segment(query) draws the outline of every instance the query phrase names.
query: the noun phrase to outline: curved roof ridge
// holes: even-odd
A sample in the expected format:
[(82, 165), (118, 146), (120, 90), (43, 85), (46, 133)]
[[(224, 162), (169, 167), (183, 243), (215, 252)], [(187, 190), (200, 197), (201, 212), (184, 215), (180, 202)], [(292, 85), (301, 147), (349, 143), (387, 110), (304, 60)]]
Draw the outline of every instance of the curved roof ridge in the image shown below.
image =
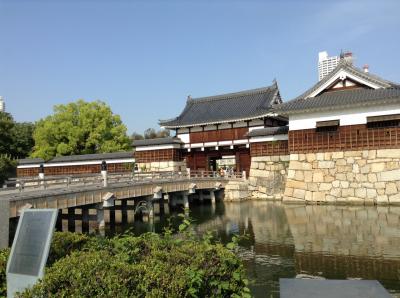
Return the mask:
[(240, 97), (244, 95), (250, 95), (262, 93), (270, 90), (274, 88), (276, 88), (276, 84), (275, 84), (268, 86), (254, 89), (250, 89), (237, 92), (234, 92), (216, 95), (212, 96), (208, 96), (195, 98), (191, 98), (187, 100), (188, 103), (192, 103), (192, 102), (196, 103), (201, 102), (206, 102), (210, 101), (219, 100), (230, 99), (236, 97)]
[(243, 121), (256, 118), (269, 113), (272, 104), (281, 102), (278, 85), (275, 81), (271, 86), (231, 93), (194, 99), (188, 99), (184, 108), (180, 115), (172, 120), (166, 121), (160, 120), (159, 125), (170, 128), (185, 127), (199, 125), (205, 125), (219, 123), (223, 123), (231, 121)]
[(395, 86), (387, 88), (371, 89), (363, 89), (337, 90), (325, 93), (319, 96), (305, 99), (301, 98), (292, 100), (276, 106), (274, 106), (274, 112), (284, 115), (288, 115), (298, 113), (306, 113), (314, 111), (336, 110), (344, 108), (352, 108), (362, 106), (370, 106), (383, 104), (396, 103), (400, 103), (400, 87)]
[(400, 86), (399, 84), (386, 80), (376, 75), (369, 72), (365, 72), (361, 69), (355, 66), (351, 63), (343, 59), (339, 61), (339, 62), (335, 69), (333, 70), (321, 80), (315, 84), (310, 88), (298, 96), (291, 100), (295, 100), (307, 97), (319, 88), (321, 87), (341, 70), (345, 70), (349, 72), (357, 75), (364, 79), (368, 80), (374, 83), (379, 85), (383, 88), (387, 88), (396, 87)]

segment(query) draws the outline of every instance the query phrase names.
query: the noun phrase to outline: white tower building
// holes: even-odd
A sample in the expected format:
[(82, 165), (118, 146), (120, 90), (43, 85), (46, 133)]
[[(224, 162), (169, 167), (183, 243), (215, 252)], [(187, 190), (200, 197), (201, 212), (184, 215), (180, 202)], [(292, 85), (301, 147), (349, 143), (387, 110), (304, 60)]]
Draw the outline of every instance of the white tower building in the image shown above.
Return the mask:
[(5, 112), (5, 103), (2, 96), (0, 96), (0, 112)]
[(319, 77), (319, 81), (321, 80), (334, 69), (335, 69), (338, 64), (340, 60), (339, 56), (328, 57), (328, 53), (325, 51), (321, 52), (319, 52), (318, 71)]

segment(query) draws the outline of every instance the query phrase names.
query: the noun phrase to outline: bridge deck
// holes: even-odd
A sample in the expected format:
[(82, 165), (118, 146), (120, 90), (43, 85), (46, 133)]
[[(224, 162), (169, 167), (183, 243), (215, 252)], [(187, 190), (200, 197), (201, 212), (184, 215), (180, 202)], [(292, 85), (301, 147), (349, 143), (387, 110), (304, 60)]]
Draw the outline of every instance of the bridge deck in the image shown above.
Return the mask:
[(163, 180), (139, 181), (131, 181), (111, 183), (106, 187), (99, 185), (72, 185), (68, 187), (28, 190), (21, 192), (14, 193), (0, 192), (0, 201), (9, 201), (10, 211), (10, 217), (18, 217), (18, 210), (29, 204), (34, 208), (54, 208), (61, 209), (103, 202), (103, 198), (107, 192), (111, 192), (118, 200), (144, 196), (149, 196), (154, 194), (154, 188), (160, 185), (163, 193), (180, 192), (189, 190), (192, 183), (196, 184), (197, 189), (214, 189), (217, 182), (221, 184), (222, 189), (228, 183), (229, 179), (221, 177), (210, 177), (202, 178), (178, 178), (174, 180), (167, 179)]

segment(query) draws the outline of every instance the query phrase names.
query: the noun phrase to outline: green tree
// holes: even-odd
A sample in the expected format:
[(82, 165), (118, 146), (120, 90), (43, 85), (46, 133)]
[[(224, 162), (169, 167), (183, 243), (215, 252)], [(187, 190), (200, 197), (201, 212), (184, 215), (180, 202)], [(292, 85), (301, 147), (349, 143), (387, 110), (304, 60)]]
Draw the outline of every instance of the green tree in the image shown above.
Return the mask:
[(144, 139), (149, 139), (162, 138), (169, 137), (170, 135), (170, 131), (164, 129), (157, 131), (153, 128), (149, 128), (144, 131)]
[(131, 136), (131, 139), (132, 141), (137, 140), (143, 140), (144, 138), (144, 136), (136, 132), (133, 132)]
[(34, 124), (27, 122), (20, 123), (16, 122), (12, 130), (13, 140), (10, 145), (10, 150), (13, 157), (20, 158), (24, 158), (30, 154), (34, 146), (33, 134), (34, 128)]
[(144, 131), (144, 138), (147, 139), (152, 139), (157, 138), (157, 133), (154, 128), (149, 128)]
[(35, 147), (31, 157), (39, 157), (48, 160), (56, 156), (112, 152), (128, 150), (130, 147), (130, 140), (126, 133), (126, 127), (122, 122), (119, 115), (113, 114), (109, 106), (100, 101), (88, 102), (81, 100), (64, 105), (55, 105), (53, 114), (37, 122), (34, 133)]
[(4, 155), (0, 155), (0, 187), (3, 185), (4, 181), (11, 177), (15, 177), (16, 171), (16, 160), (11, 159), (9, 156)]
[(0, 113), (0, 154), (3, 154), (12, 155), (12, 153), (10, 150), (10, 146), (14, 140), (13, 135), (13, 129), (15, 125), (15, 123), (12, 117), (9, 113), (1, 112)]

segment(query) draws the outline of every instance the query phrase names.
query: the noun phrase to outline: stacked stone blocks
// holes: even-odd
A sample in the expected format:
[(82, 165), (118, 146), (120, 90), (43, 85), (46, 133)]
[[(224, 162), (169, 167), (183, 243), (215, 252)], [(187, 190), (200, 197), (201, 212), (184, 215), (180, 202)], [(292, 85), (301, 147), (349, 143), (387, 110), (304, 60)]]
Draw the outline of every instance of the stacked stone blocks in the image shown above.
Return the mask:
[(282, 200), (282, 194), (284, 192), (287, 174), (287, 170), (289, 163), (289, 155), (277, 155), (273, 156), (268, 156), (252, 157), (249, 178), (249, 190), (251, 193), (252, 198), (258, 199), (275, 200)]
[(224, 200), (227, 201), (241, 201), (246, 200), (250, 198), (249, 186), (248, 181), (230, 180), (225, 187), (224, 196)]
[(288, 171), (288, 177), (284, 194), (283, 201), (288, 203), (293, 202), (348, 204), (360, 204), (364, 205), (381, 204), (400, 204), (400, 149), (379, 149), (377, 150), (366, 150), (338, 152), (333, 152), (298, 154), (290, 154), (290, 161)]

